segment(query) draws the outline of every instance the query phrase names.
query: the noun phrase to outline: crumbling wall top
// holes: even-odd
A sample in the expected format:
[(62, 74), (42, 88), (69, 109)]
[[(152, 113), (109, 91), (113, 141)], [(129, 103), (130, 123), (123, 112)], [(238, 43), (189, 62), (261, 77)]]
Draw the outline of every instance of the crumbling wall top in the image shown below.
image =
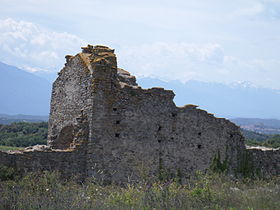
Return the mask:
[(100, 53), (114, 53), (114, 49), (110, 49), (109, 47), (100, 45), (92, 46), (94, 45), (89, 45), (85, 47), (81, 47), (82, 51), (82, 53), (86, 53), (98, 55), (96, 54)]

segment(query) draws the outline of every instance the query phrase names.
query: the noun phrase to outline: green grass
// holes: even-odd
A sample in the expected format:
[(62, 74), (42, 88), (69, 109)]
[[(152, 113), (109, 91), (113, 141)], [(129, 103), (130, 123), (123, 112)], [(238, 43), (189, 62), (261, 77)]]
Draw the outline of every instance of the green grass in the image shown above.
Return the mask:
[(146, 210), (153, 209), (212, 209), (219, 210), (224, 209), (233, 210), (242, 209), (246, 210), (273, 209), (279, 209), (280, 203), (280, 177), (268, 180), (237, 180), (221, 175), (214, 174), (210, 175), (197, 174), (195, 178), (189, 180), (183, 184), (179, 184), (175, 181), (147, 183), (143, 181), (137, 184), (126, 184), (125, 186), (111, 185), (98, 185), (92, 177), (81, 183), (74, 180), (76, 179), (63, 180), (57, 172), (50, 173), (46, 172), (40, 174), (30, 174), (18, 180), (8, 180), (0, 182), (0, 209), (105, 209), (142, 209)]
[(18, 147), (6, 146), (0, 145), (0, 151), (14, 150), (21, 150), (25, 148), (22, 147)]

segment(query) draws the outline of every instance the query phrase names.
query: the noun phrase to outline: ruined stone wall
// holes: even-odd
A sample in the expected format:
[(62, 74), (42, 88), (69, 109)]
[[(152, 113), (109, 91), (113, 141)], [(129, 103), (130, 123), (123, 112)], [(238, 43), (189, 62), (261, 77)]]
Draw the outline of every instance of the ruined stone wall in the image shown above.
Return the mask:
[[(171, 175), (175, 176), (178, 172), (187, 176), (192, 174), (197, 170), (207, 170), (209, 167), (214, 156), (219, 153), (222, 161), (228, 160), (229, 171), (233, 171), (237, 166), (237, 156), (240, 150), (245, 150), (244, 139), (241, 135), (237, 126), (224, 119), (218, 119), (204, 111), (197, 109), (192, 105), (181, 108), (176, 107), (173, 101), (174, 95), (172, 91), (165, 90), (161, 88), (143, 89), (138, 86), (132, 76), (120, 69), (117, 69), (115, 62), (106, 61), (107, 57), (101, 65), (92, 64), (94, 82), (92, 98), (93, 103), (92, 108), (93, 118), (92, 116), (91, 133), (88, 149), (87, 164), (88, 169), (87, 172), (89, 176), (98, 176), (97, 171), (102, 171), (102, 177), (108, 181), (121, 182), (138, 179), (144, 169), (148, 176), (158, 176), (162, 171), (166, 171)], [(109, 60), (115, 61), (114, 56), (112, 53)]]
[[(130, 86), (112, 90), (109, 98), (104, 100), (106, 104), (107, 108), (102, 115), (106, 117), (103, 118), (104, 127), (97, 127), (100, 132), (94, 139), (99, 139), (91, 143), (92, 156), (88, 159), (94, 160), (93, 164), (87, 165), (92, 167), (98, 171), (103, 171), (107, 178), (116, 182), (123, 182), (129, 180), (137, 180), (144, 169), (149, 177), (153, 176), (156, 177), (163, 171), (171, 176), (175, 176), (179, 173), (185, 176), (189, 176), (197, 170), (207, 170), (216, 154), (220, 153), (221, 161), (227, 159), (229, 170), (232, 171), (237, 167), (237, 156), (240, 150), (244, 150), (244, 140), (239, 131), (238, 127), (224, 119), (218, 119), (204, 111), (197, 109), (192, 105), (181, 108), (177, 108), (173, 102), (174, 92), (156, 88), (145, 90), (138, 87)], [(100, 126), (100, 123), (92, 124)]]
[(180, 175), (182, 179), (190, 176), (198, 170), (207, 171), (216, 162), (223, 165), (223, 171), (232, 174), (241, 176), (244, 171), (244, 156), (251, 154), (253, 167), (262, 167), (263, 175), (268, 174), (278, 175), (280, 170), (279, 161), (279, 153), (264, 152), (245, 149), (244, 139), (237, 126), (225, 119), (217, 118), (193, 105), (188, 105), (184, 107), (176, 107), (173, 101), (174, 95), (172, 91), (159, 88), (143, 89), (137, 85), (135, 77), (128, 72), (117, 67), (117, 61), (113, 50), (107, 47), (89, 45), (80, 53), (75, 56), (66, 56), (67, 62), (54, 83), (52, 95), (48, 140), (49, 146), (47, 150), (30, 149), (17, 153), (8, 153), (0, 152), (0, 164), (10, 165), (22, 171), (47, 170), (59, 169), (66, 174), (81, 174), (85, 176), (103, 180), (107, 183), (123, 183), (128, 181), (133, 182), (143, 178), (173, 177)]
[(89, 70), (87, 57), (82, 54), (78, 54), (77, 56), (67, 56), (67, 62), (59, 74), (59, 76), (54, 83), (52, 93), (49, 125), (48, 144), (54, 149), (66, 149), (72, 146), (72, 147), (80, 141), (88, 141), (88, 132), (79, 130), (87, 126), (82, 124), (89, 123), (91, 114), (90, 115), (91, 104), (90, 91), (91, 79)]
[(171, 138), (167, 141), (167, 145), (164, 145), (165, 153), (167, 153), (166, 160), (168, 161), (168, 155), (173, 154), (173, 162), (169, 165), (175, 165), (186, 174), (191, 174), (198, 170), (205, 171), (209, 168), (215, 156), (220, 155), (220, 162), (227, 162), (227, 169), (229, 173), (233, 173), (237, 166), (237, 157), (240, 151), (244, 150), (244, 139), (240, 133), (239, 128), (228, 120), (224, 119), (215, 118), (212, 114), (208, 114), (206, 111), (197, 109), (194, 105), (190, 105), (183, 108), (178, 108), (178, 112), (173, 122), (173, 127), (170, 134)]
[(247, 151), (247, 155), (245, 159), (243, 157), (243, 166), (247, 167), (250, 174), (251, 172), (253, 176), (268, 178), (272, 177), (270, 176), (280, 175), (280, 149), (264, 148), (250, 147), (245, 151)]
[(80, 149), (76, 149), (75, 151), (71, 150), (52, 150), (46, 147), (41, 148), (37, 146), (33, 148), (27, 149), (22, 151), (8, 152), (0, 152), (0, 164), (15, 168), (17, 172), (24, 175), (29, 172), (46, 171), (44, 170), (52, 171), (56, 170), (61, 172), (65, 176), (80, 176), (81, 178), (85, 177), (85, 172), (86, 166), (84, 150)]

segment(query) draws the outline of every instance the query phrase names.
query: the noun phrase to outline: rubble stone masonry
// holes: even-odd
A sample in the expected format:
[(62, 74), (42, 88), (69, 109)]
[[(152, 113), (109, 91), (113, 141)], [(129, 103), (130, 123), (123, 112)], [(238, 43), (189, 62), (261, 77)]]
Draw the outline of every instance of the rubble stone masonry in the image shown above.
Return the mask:
[[(137, 85), (135, 77), (128, 72), (117, 67), (117, 60), (113, 49), (103, 46), (92, 46), (82, 47), (82, 52), (74, 56), (67, 55), (65, 65), (53, 85), (49, 123), (48, 146), (34, 146), (21, 151), (0, 152), (0, 164), (12, 167), (23, 173), (40, 170), (60, 170), (65, 176), (78, 175), (85, 177), (94, 177), (107, 183), (123, 183), (128, 181), (133, 182), (145, 177), (154, 178), (164, 176), (172, 177), (179, 176), (183, 179), (188, 178), (197, 170), (206, 171), (213, 167), (217, 168), (220, 164), (227, 173), (242, 176), (243, 168), (251, 164), (252, 173), (264, 176), (279, 175), (280, 168), (279, 161), (279, 150), (265, 151), (258, 149), (246, 149), (243, 138), (238, 127), (227, 119), (217, 118), (194, 105), (187, 105), (183, 107), (176, 107), (173, 101), (174, 95), (172, 91), (159, 88), (143, 89)], [(216, 167), (212, 164), (218, 164)]]

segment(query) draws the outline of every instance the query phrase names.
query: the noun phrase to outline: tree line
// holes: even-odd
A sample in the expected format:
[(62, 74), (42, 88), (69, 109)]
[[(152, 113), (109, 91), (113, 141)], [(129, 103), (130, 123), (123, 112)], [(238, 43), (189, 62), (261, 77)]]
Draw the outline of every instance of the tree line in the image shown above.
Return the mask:
[(4, 125), (0, 124), (0, 145), (10, 146), (17, 147), (23, 147), (32, 146), (38, 144), (47, 144), (48, 123), (46, 122), (35, 123), (25, 122), (16, 122), (9, 125)]

